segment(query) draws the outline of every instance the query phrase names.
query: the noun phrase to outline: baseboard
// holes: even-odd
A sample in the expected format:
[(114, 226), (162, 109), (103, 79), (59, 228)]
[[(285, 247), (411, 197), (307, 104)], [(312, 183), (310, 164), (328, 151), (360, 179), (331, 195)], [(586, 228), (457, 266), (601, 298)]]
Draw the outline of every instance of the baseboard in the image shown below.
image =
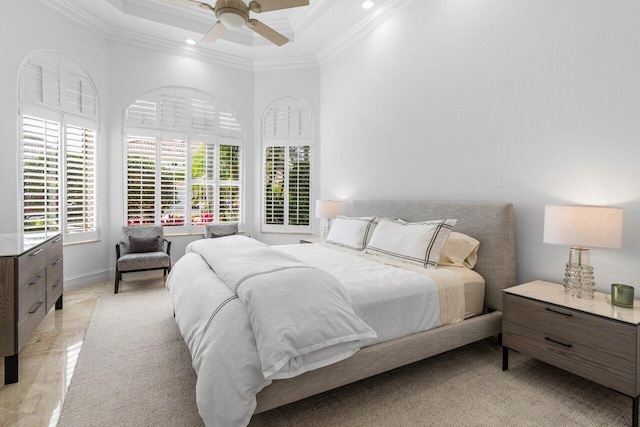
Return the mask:
[(65, 278), (64, 283), (64, 287), (65, 291), (77, 289), (89, 286), (97, 283), (106, 281), (113, 277), (113, 271), (109, 269), (103, 269), (83, 274)]

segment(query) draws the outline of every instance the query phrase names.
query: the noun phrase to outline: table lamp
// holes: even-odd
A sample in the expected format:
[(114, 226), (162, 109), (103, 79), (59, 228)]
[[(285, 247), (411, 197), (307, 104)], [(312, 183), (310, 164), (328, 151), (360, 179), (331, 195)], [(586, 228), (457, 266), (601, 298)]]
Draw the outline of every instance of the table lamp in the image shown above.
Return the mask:
[(568, 264), (567, 263), (563, 282), (567, 293), (573, 296), (581, 298), (593, 298), (595, 286), (593, 268), (590, 264), (590, 255), (589, 248), (621, 248), (623, 213), (622, 208), (602, 206), (572, 205), (545, 205), (544, 234), (543, 243), (571, 246)]
[(315, 214), (316, 218), (321, 218), (325, 219), (325, 222), (323, 238), (326, 240), (329, 231), (331, 226), (331, 220), (341, 213), (342, 201), (320, 200), (316, 200), (316, 205)]

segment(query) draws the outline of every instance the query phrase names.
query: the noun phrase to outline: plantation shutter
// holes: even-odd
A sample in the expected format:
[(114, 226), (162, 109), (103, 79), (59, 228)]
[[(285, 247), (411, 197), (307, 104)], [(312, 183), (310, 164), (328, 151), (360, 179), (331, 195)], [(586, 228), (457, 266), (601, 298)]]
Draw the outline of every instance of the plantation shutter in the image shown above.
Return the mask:
[[(244, 140), (244, 127), (230, 107), (220, 100), (198, 90), (180, 87), (165, 87), (149, 92), (132, 102), (125, 110), (125, 135), (162, 135), (153, 148), (156, 163), (146, 162), (149, 168), (156, 171), (154, 185), (149, 180), (145, 191), (150, 199), (144, 202), (136, 199), (137, 193), (127, 194), (127, 205), (139, 206), (144, 205), (151, 209), (150, 198), (155, 190), (156, 197), (153, 214), (141, 212), (136, 215), (153, 217), (155, 222), (172, 228), (170, 232), (177, 233), (201, 232), (203, 224), (214, 222), (239, 222), (239, 227), (242, 231), (242, 147)], [(148, 154), (150, 160), (152, 156), (151, 150)], [(129, 210), (126, 217), (131, 218)]]
[(201, 225), (215, 221), (216, 208), (216, 177), (217, 173), (216, 150), (216, 146), (211, 139), (200, 136), (192, 138), (191, 148), (191, 225)]
[(311, 147), (307, 145), (305, 146), (289, 146), (289, 180), (288, 184), (289, 202), (289, 224), (297, 226), (306, 226), (310, 225), (310, 194), (311, 190), (310, 185), (311, 151)]
[(23, 229), (25, 234), (37, 234), (60, 230), (60, 164), (59, 155), (61, 140), (61, 123), (24, 114), (22, 118), (22, 171), (23, 193)]
[(264, 220), (265, 224), (274, 224), (285, 225), (285, 197), (286, 193), (285, 182), (285, 146), (280, 147), (266, 147), (265, 160), (265, 179), (264, 202)]
[(219, 166), (219, 222), (239, 222), (241, 215), (240, 207), (241, 195), (241, 172), (240, 168), (241, 160), (241, 154), (239, 145), (229, 145), (222, 143), (219, 148), (220, 165)]
[[(65, 243), (96, 240), (98, 236), (97, 201), (97, 176), (98, 100), (95, 88), (90, 78), (79, 64), (64, 55), (54, 51), (43, 50), (32, 54), (22, 66), (18, 80), (19, 115), (21, 126), (22, 185), (25, 193), (22, 200), (21, 227), (26, 235), (51, 231), (63, 231)], [(40, 178), (37, 171), (43, 174)]]
[(156, 191), (156, 139), (144, 136), (127, 136), (127, 225), (154, 224), (156, 221), (155, 197)]
[(186, 140), (172, 139), (162, 139), (161, 143), (160, 158), (161, 223), (166, 226), (185, 226), (187, 198), (186, 173), (187, 171), (187, 145)]
[(65, 156), (66, 178), (66, 233), (94, 232), (97, 230), (96, 219), (96, 131), (86, 127), (67, 125), (65, 131), (66, 151)]
[(300, 98), (286, 97), (276, 101), (269, 106), (263, 115), (262, 132), (264, 161), (263, 165), (264, 169), (262, 231), (267, 232), (304, 233), (311, 232), (311, 215), (313, 124), (311, 113), (307, 105)]

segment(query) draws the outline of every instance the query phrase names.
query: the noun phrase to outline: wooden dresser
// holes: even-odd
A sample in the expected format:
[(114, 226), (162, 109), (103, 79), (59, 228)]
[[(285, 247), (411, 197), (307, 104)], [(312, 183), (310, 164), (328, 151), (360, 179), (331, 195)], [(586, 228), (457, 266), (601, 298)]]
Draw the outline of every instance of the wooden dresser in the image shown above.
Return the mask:
[(0, 356), (5, 357), (5, 384), (18, 382), (18, 354), (54, 304), (58, 310), (62, 308), (63, 294), (63, 255), (61, 234), (50, 234), (41, 238), (25, 237), (17, 234), (0, 234)]
[(610, 303), (609, 296), (596, 291), (594, 299), (580, 299), (565, 294), (563, 285), (542, 281), (536, 281), (503, 290), (503, 370), (508, 370), (509, 348), (583, 377), (633, 398), (633, 426), (638, 426), (638, 406), (640, 391), (640, 330), (640, 303), (632, 308), (615, 307)]

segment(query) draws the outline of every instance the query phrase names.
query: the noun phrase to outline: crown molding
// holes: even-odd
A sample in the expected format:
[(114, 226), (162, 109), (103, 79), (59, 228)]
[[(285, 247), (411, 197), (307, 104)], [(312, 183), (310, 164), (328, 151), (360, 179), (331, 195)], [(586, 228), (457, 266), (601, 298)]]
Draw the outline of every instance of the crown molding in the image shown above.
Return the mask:
[(40, 0), (41, 3), (51, 8), (62, 15), (90, 30), (103, 38), (108, 39), (110, 27), (109, 25), (82, 10), (76, 8), (66, 0)]
[(158, 51), (218, 64), (249, 71), (254, 71), (254, 60), (205, 49), (195, 46), (189, 46), (182, 43), (143, 34), (120, 28), (112, 28), (109, 34), (109, 40), (115, 42), (151, 49)]
[(360, 39), (392, 18), (414, 0), (390, 0), (376, 9), (375, 13), (368, 16), (358, 24), (351, 29), (343, 33), (326, 46), (316, 53), (320, 66), (346, 49)]
[[(263, 71), (319, 67), (349, 47), (364, 36), (389, 20), (414, 0), (390, 0), (378, 7), (375, 13), (368, 16), (351, 29), (343, 33), (315, 54), (266, 60), (257, 60), (219, 52), (197, 46), (187, 46), (182, 43), (111, 26), (75, 6), (68, 0), (39, 0), (44, 4), (105, 39), (111, 41), (154, 50), (249, 71)], [(319, 18), (333, 3), (329, 0), (313, 0), (312, 10), (307, 14), (299, 13), (293, 16), (289, 22), (279, 22), (282, 26), (289, 25), (297, 40), (310, 27), (310, 23)], [(118, 0), (118, 4), (126, 8), (126, 4), (141, 6), (145, 3), (140, 0)], [(202, 14), (197, 10), (183, 11), (187, 8), (179, 8), (185, 13), (202, 18)], [(177, 7), (161, 1), (165, 7), (171, 9)], [(114, 0), (107, 0), (113, 5)]]
[(254, 71), (272, 71), (290, 69), (297, 69), (318, 67), (319, 64), (315, 55), (310, 55), (306, 56), (300, 56), (287, 58), (268, 60), (258, 60), (254, 61)]

